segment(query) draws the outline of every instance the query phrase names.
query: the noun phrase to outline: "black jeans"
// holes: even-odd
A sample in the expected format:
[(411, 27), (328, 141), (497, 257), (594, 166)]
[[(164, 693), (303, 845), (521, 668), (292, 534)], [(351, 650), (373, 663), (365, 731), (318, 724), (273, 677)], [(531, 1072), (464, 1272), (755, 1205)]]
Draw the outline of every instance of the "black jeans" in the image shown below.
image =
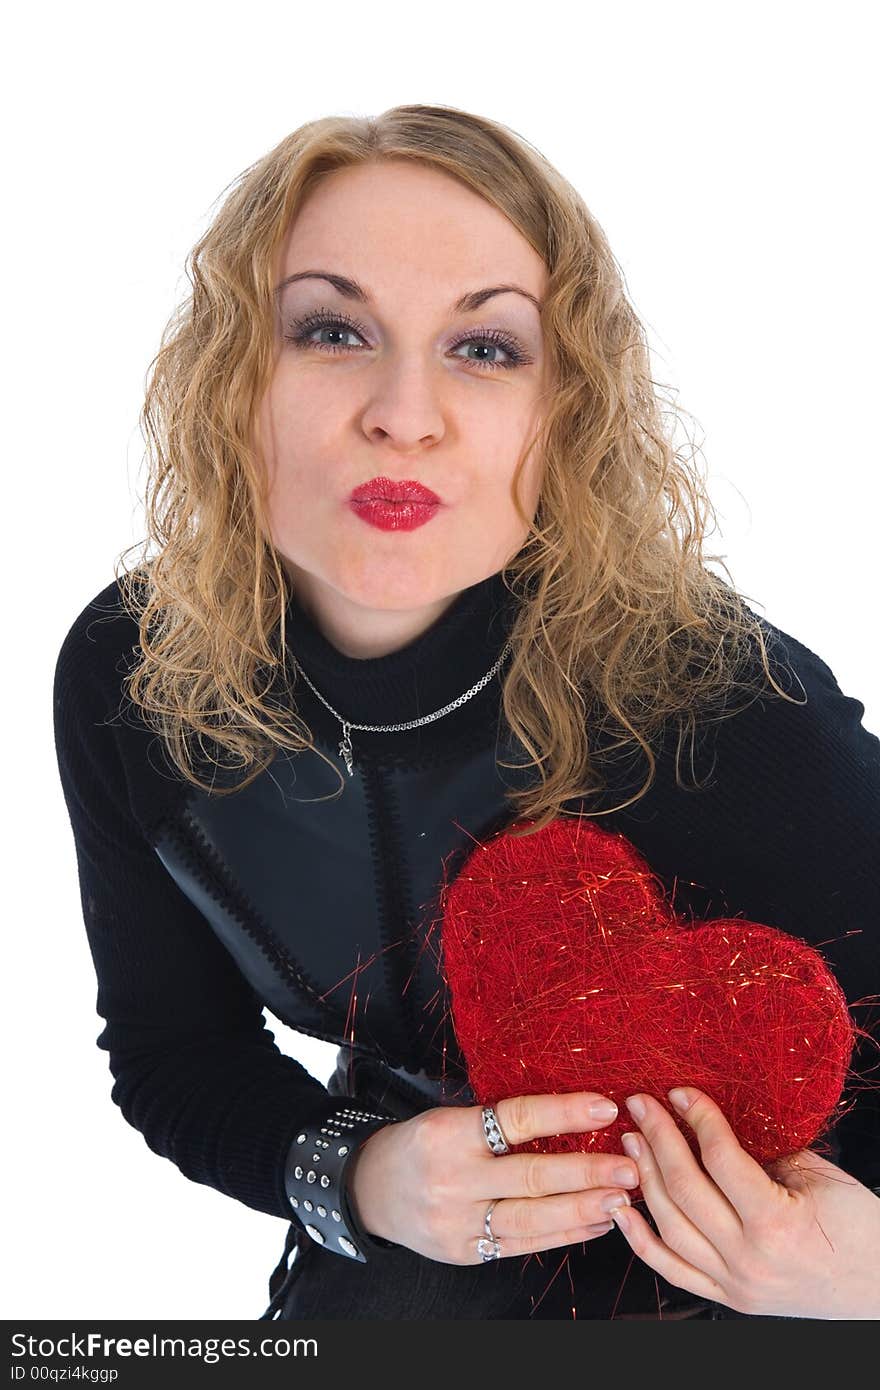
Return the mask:
[(288, 1268), (281, 1262), (273, 1277), (274, 1297), (263, 1317), (287, 1320), (373, 1320), (624, 1319), (738, 1318), (746, 1316), (719, 1304), (708, 1302), (668, 1283), (633, 1256), (622, 1234), (616, 1229), (586, 1244), (466, 1266), (431, 1261), (402, 1246), (372, 1254), (364, 1264), (323, 1249), (292, 1223), (286, 1248), (294, 1257)]

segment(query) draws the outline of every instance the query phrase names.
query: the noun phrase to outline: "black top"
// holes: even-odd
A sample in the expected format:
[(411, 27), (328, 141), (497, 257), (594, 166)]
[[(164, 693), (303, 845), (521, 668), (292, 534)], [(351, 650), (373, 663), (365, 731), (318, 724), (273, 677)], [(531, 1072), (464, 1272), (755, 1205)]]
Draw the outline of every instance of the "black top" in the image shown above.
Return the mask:
[[(471, 688), (494, 664), (502, 650), (517, 602), (505, 587), (500, 572), (461, 592), (436, 622), (409, 645), (378, 659), (349, 658), (332, 645), (293, 596), (286, 609), (288, 649), (325, 700), (346, 720), (371, 725), (406, 723), (445, 707)], [(405, 754), (412, 751), (411, 730), (369, 741), (371, 747)], [(482, 702), (481, 722), (485, 723), (486, 709), (498, 706), (497, 683)], [(337, 744), (341, 735), (341, 724), (331, 716), (322, 725)], [(449, 726), (437, 720), (418, 741), (444, 734)], [(309, 687), (301, 682), (299, 689), (306, 693)]]
[[(83, 915), (98, 982), (97, 1011), (106, 1024), (96, 1041), (109, 1055), (114, 1100), (154, 1151), (171, 1159), (185, 1175), (262, 1211), (290, 1219), (282, 1181), (286, 1155), (296, 1128), (331, 1111), (337, 1099), (299, 1063), (279, 1051), (261, 1013), (269, 998), (207, 917), (168, 871), (157, 850), (158, 835), (191, 793), (127, 700), (121, 709), (121, 681), (138, 641), (137, 627), (124, 611), (115, 580), (77, 615), (59, 651), (54, 682), (55, 737), (60, 777), (74, 836)], [(864, 704), (841, 692), (828, 665), (796, 640), (764, 621), (765, 631), (807, 692), (807, 705), (762, 699), (713, 727), (714, 781), (702, 795), (676, 786), (673, 741), (661, 755), (656, 783), (628, 812), (599, 822), (628, 834), (657, 871), (725, 889), (725, 899), (706, 899), (712, 916), (726, 907), (804, 937), (820, 947), (853, 1005), (880, 990), (880, 739), (863, 727)], [(455, 700), (484, 676), (501, 653), (513, 608), (499, 574), (463, 592), (437, 622), (407, 647), (384, 657), (361, 660), (338, 653), (293, 599), (288, 610), (288, 643), (310, 680), (340, 716), (357, 724), (391, 724), (415, 720)], [(491, 748), (498, 728), (501, 670), (477, 695), (450, 714), (409, 732), (352, 732), (355, 761), (365, 758), (373, 780), (415, 764), (453, 767), (477, 750)], [(838, 1127), (840, 1165), (870, 1186), (880, 1185), (880, 1108), (867, 1093)], [(382, 866), (386, 882), (404, 873), (424, 829), (417, 816), (396, 824), (391, 839), (368, 798), (369, 833), (360, 856)], [(341, 724), (298, 678), (297, 707), (322, 748), (337, 754)], [(305, 882), (312, 860), (303, 853), (290, 880), (319, 895), (328, 881)], [(303, 1030), (345, 1043), (344, 1027), (329, 1012), (323, 1029), (310, 1022)], [(873, 1052), (862, 1050), (853, 1063), (863, 1071), (876, 1062)], [(781, 684), (800, 700), (800, 685), (774, 670)], [(860, 1008), (852, 1016), (864, 1028), (875, 1020)], [(409, 1057), (419, 1057), (422, 1042), (414, 1037)]]

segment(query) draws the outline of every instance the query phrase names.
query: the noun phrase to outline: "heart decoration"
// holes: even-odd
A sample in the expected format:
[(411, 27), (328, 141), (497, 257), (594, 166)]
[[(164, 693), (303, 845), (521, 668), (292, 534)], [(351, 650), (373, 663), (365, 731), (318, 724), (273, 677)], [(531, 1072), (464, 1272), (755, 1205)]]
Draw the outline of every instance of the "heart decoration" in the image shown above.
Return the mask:
[(698, 1158), (697, 1136), (669, 1105), (666, 1092), (675, 1085), (695, 1086), (716, 1101), (744, 1149), (760, 1164), (807, 1147), (826, 1129), (840, 1098), (857, 1036), (843, 991), (819, 952), (804, 941), (773, 927), (735, 917), (693, 922), (675, 914), (659, 878), (626, 837), (583, 817), (559, 817), (527, 836), (509, 834), (535, 823), (522, 819), (472, 850), (455, 878), (441, 887), (441, 941), (453, 1023), (477, 1105), (494, 1104), (509, 1096), (595, 1090), (618, 1103), (618, 1119), (596, 1132), (546, 1136), (515, 1146), (518, 1152), (621, 1152), (620, 1134), (635, 1127), (624, 1104), (626, 1096), (646, 1091), (667, 1107)]

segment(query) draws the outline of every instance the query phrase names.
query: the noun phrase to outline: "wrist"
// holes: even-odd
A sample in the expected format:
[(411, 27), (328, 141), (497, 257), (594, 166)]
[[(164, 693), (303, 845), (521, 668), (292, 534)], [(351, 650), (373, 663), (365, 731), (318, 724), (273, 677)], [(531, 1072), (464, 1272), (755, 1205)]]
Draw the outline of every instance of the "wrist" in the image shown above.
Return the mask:
[(829, 1315), (832, 1319), (880, 1319), (880, 1187), (872, 1187), (867, 1190), (872, 1193), (874, 1200), (858, 1227), (865, 1240), (862, 1257), (858, 1260), (851, 1279), (846, 1281), (847, 1285), (845, 1293), (833, 1288), (827, 1304), (832, 1310)]
[(391, 1170), (386, 1149), (391, 1135), (383, 1133), (391, 1127), (383, 1125), (377, 1128), (362, 1141), (348, 1166), (346, 1173), (346, 1192), (354, 1219), (359, 1228), (384, 1247), (396, 1247), (388, 1221), (387, 1203), (388, 1175)]

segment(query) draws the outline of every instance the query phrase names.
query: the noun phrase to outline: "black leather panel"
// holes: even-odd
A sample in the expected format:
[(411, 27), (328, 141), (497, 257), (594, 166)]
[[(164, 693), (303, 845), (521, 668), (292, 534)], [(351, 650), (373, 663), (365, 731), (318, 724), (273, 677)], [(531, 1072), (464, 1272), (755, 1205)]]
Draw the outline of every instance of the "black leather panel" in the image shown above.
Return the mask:
[[(424, 1068), (428, 1076), (440, 1077), (461, 1070), (441, 967), (438, 903), (445, 863), (452, 875), (475, 842), (512, 819), (492, 744), (453, 764), (385, 769), (366, 760), (352, 778), (334, 751), (323, 749), (345, 776), (342, 794), (330, 768), (314, 752), (279, 756), (249, 787), (217, 797), (194, 788), (175, 817), (168, 821), (153, 845), (165, 868), (208, 920), (258, 994), (278, 1018), (297, 1030), (361, 1048), (385, 1059), (390, 1067)], [(418, 1059), (408, 1051), (401, 1026), (401, 995), (416, 1025)]]

